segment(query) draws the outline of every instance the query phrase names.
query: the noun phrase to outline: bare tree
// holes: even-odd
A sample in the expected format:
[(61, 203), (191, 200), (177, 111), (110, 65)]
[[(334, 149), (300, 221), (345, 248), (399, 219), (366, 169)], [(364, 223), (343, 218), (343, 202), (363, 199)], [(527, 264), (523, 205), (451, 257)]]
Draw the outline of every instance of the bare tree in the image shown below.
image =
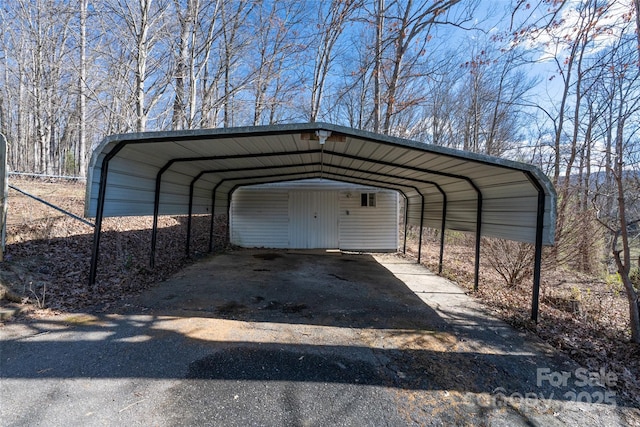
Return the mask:
[(51, 174), (59, 169), (60, 139), (63, 129), (60, 125), (69, 121), (61, 116), (71, 113), (74, 107), (70, 104), (68, 94), (74, 91), (70, 90), (67, 64), (71, 62), (70, 41), (72, 11), (67, 5), (47, 0), (39, 0), (34, 7), (20, 0), (16, 10), (16, 18), (20, 21), (21, 37), (24, 37), (24, 47), (29, 54), (19, 59), (23, 73), (20, 77), (25, 85), (25, 95), (23, 107), (30, 108), (29, 120), (32, 120), (34, 133), (36, 169), (44, 173)]
[[(584, 171), (588, 161), (582, 155), (586, 155), (592, 139), (593, 124), (598, 112), (589, 106), (588, 97), (598, 79), (597, 74), (603, 67), (592, 54), (602, 47), (607, 33), (615, 31), (613, 27), (620, 21), (610, 3), (599, 0), (590, 0), (579, 3), (562, 2), (550, 6), (543, 2), (539, 3), (548, 13), (543, 20), (517, 32), (516, 42), (522, 42), (528, 37), (530, 47), (538, 44), (541, 48), (541, 60), (552, 59), (558, 72), (549, 78), (553, 85), (549, 108), (540, 106), (553, 125), (552, 144), (553, 156), (552, 165), (554, 185), (558, 188), (559, 198), (556, 227), (555, 247), (551, 255), (558, 263), (571, 262), (575, 267), (576, 250), (580, 245), (587, 247), (587, 242), (578, 243), (586, 230), (576, 229), (575, 225), (587, 221), (586, 209), (576, 209), (585, 190), (575, 185), (574, 174)], [(581, 184), (589, 184), (581, 179)], [(595, 238), (598, 234), (590, 234)]]
[(87, 110), (87, 95), (86, 91), (87, 79), (87, 16), (88, 0), (80, 0), (80, 19), (79, 26), (80, 40), (79, 53), (80, 57), (78, 87), (79, 122), (78, 131), (78, 145), (76, 153), (78, 160), (78, 174), (82, 177), (86, 177), (87, 167), (86, 161), (87, 151)]
[(223, 74), (222, 91), (222, 96), (224, 100), (223, 109), (223, 126), (228, 127), (234, 125), (234, 115), (236, 111), (234, 100), (235, 95), (246, 87), (251, 80), (251, 76), (238, 74), (238, 63), (249, 44), (251, 39), (248, 33), (242, 33), (241, 31), (250, 13), (257, 4), (250, 0), (238, 0), (235, 5), (231, 2), (227, 3), (222, 3), (220, 10), (221, 14), (222, 33), (223, 43), (221, 47), (221, 57), (222, 61), (221, 65)]
[(440, 97), (444, 103), (456, 103), (451, 109), (456, 113), (449, 114), (457, 135), (462, 141), (461, 149), (497, 156), (504, 156), (520, 139), (519, 131), (526, 126), (523, 120), (531, 102), (527, 100), (528, 95), (535, 86), (537, 80), (527, 75), (523, 68), (527, 63), (527, 56), (518, 48), (506, 49), (491, 42), (478, 42), (477, 36), (465, 50), (471, 53), (462, 63), (464, 74), (458, 80), (462, 83), (455, 86), (450, 97)]
[(216, 125), (217, 108), (223, 101), (217, 99), (217, 84), (222, 74), (220, 63), (215, 61), (216, 55), (214, 51), (216, 44), (222, 32), (219, 13), (222, 0), (217, 0), (213, 2), (200, 3), (200, 10), (194, 10), (191, 38), (189, 47), (190, 55), (188, 62), (188, 84), (184, 83), (188, 88), (188, 106), (178, 107), (189, 111), (185, 112), (188, 128), (203, 126), (208, 127)]
[[(7, 31), (3, 31), (0, 42), (0, 58), (2, 65), (2, 80), (3, 84), (0, 87), (0, 133), (7, 136), (11, 137), (16, 126), (15, 107), (16, 97), (11, 88), (13, 85), (13, 80), (10, 76), (10, 72), (11, 66), (9, 50), (11, 45), (11, 32)], [(13, 144), (9, 147), (8, 164), (10, 169), (16, 169), (16, 165), (11, 163), (17, 158), (17, 148), (20, 144)], [(6, 11), (0, 8), (0, 24), (4, 28), (9, 28), (7, 22), (9, 18)]]
[[(640, 57), (640, 0), (633, 0), (633, 7), (635, 14), (635, 20), (636, 30), (635, 30), (637, 41), (637, 47), (639, 54), (639, 59)], [(638, 67), (640, 67), (640, 58), (638, 62)]]
[[(133, 130), (139, 132), (146, 131), (150, 113), (162, 98), (168, 85), (167, 71), (164, 67), (168, 53), (159, 44), (166, 39), (166, 27), (165, 14), (169, 7), (168, 0), (104, 0), (105, 13), (103, 13), (104, 25), (110, 29), (105, 29), (110, 36), (107, 47), (113, 53), (110, 59), (115, 61), (114, 68), (126, 67), (116, 74), (128, 79), (132, 76), (132, 80), (127, 80), (131, 85), (130, 93), (134, 108), (133, 115), (135, 119)], [(129, 101), (122, 99), (120, 103)]]
[(360, 42), (354, 42), (351, 49), (345, 53), (340, 62), (341, 67), (340, 74), (340, 84), (334, 96), (333, 108), (328, 109), (326, 116), (332, 121), (339, 123), (345, 123), (354, 128), (371, 130), (375, 131), (376, 127), (372, 122), (377, 116), (376, 111), (379, 95), (377, 91), (380, 87), (375, 85), (375, 58), (373, 61), (370, 38), (370, 33), (365, 25), (363, 26), (355, 26), (351, 29), (353, 39)]
[(607, 57), (605, 68), (609, 73), (608, 79), (597, 87), (602, 91), (600, 100), (609, 112), (602, 115), (602, 125), (605, 129), (603, 133), (609, 139), (605, 149), (612, 151), (603, 160), (605, 172), (611, 178), (598, 181), (597, 190), (594, 195), (593, 202), (598, 214), (598, 219), (611, 233), (610, 249), (618, 273), (624, 286), (629, 304), (630, 326), (633, 342), (640, 343), (640, 304), (638, 292), (631, 279), (632, 266), (634, 262), (631, 257), (633, 247), (632, 236), (638, 233), (638, 225), (640, 221), (640, 178), (640, 127), (638, 119), (640, 115), (640, 74), (634, 71), (638, 53), (633, 32), (629, 30), (611, 49)]
[[(363, 21), (362, 31), (357, 33), (351, 26), (350, 35), (356, 33), (354, 46), (342, 61), (352, 65), (350, 69), (343, 69), (344, 83), (338, 94), (338, 106), (345, 110), (350, 121), (357, 123), (355, 127), (406, 137), (420, 137), (425, 135), (425, 117), (433, 116), (427, 106), (431, 105), (429, 85), (433, 82), (433, 75), (442, 75), (443, 64), (448, 62), (446, 54), (450, 53), (444, 38), (433, 37), (432, 28), (461, 25), (468, 19), (474, 7), (474, 2), (460, 3), (455, 1), (427, 4), (423, 2), (375, 0), (364, 4), (364, 15), (356, 17), (357, 23)], [(455, 84), (453, 76), (445, 85), (452, 88)]]
[(380, 131), (382, 103), (382, 87), (383, 65), (383, 53), (385, 18), (385, 0), (376, 0), (375, 17), (376, 26), (375, 33), (374, 64), (373, 76), (374, 88), (374, 93), (373, 97), (374, 101), (373, 118), (373, 131), (377, 133)]
[(425, 140), (437, 145), (459, 148), (458, 143), (459, 142), (458, 133), (454, 130), (455, 116), (455, 87), (456, 81), (461, 81), (463, 69), (459, 66), (458, 59), (458, 54), (453, 52), (449, 53), (426, 79), (428, 99), (426, 110), (424, 114), (425, 118)]
[(304, 45), (295, 39), (296, 34), (301, 33), (302, 25), (306, 23), (303, 4), (280, 2), (261, 3), (257, 9), (254, 24), (255, 41), (249, 52), (254, 52), (253, 77), (251, 84), (254, 100), (253, 125), (277, 123), (283, 106), (290, 105), (291, 95), (301, 90), (300, 84), (296, 80), (296, 76), (292, 74), (292, 70), (297, 69), (301, 60), (300, 54), (304, 49)]
[(181, 129), (190, 127), (191, 119), (187, 119), (189, 86), (193, 84), (191, 77), (194, 75), (193, 68), (193, 47), (195, 43), (195, 38), (197, 21), (200, 5), (200, 0), (187, 0), (183, 8), (183, 2), (177, 0), (173, 0), (178, 27), (178, 32), (179, 37), (176, 44), (177, 45), (175, 57), (174, 78), (174, 89), (175, 95), (173, 104), (172, 125), (172, 129)]
[(359, 6), (359, 0), (323, 0), (318, 2), (318, 12), (317, 25), (319, 30), (316, 36), (315, 53), (311, 91), (309, 120), (314, 123), (320, 114), (321, 109), (328, 76), (336, 54), (335, 49), (339, 38), (343, 32), (347, 24)]
[[(426, 49), (426, 45), (430, 39), (430, 29), (434, 24), (443, 25), (453, 24), (459, 25), (469, 19), (470, 14), (464, 14), (452, 21), (449, 20), (449, 12), (460, 0), (443, 1), (431, 3), (409, 1), (396, 1), (388, 5), (382, 12), (386, 14), (387, 31), (384, 43), (389, 51), (384, 69), (385, 75), (386, 90), (384, 96), (384, 109), (383, 120), (380, 131), (389, 134), (392, 129), (394, 115), (422, 100), (409, 92), (400, 93), (401, 89), (407, 85), (406, 81), (415, 75), (415, 68)], [(470, 5), (468, 11), (473, 10)], [(417, 73), (423, 75), (427, 73)]]

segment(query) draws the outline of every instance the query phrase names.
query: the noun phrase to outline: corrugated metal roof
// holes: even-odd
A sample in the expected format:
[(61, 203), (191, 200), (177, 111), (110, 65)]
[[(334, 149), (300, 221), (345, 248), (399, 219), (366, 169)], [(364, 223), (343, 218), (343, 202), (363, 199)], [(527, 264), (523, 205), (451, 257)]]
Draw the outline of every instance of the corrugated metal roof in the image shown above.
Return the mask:
[(397, 193), (393, 190), (381, 189), (378, 187), (347, 183), (324, 178), (313, 178), (309, 179), (263, 184), (257, 184), (244, 187), (244, 188), (257, 191), (264, 190), (268, 191), (273, 189), (296, 190), (332, 190), (341, 191), (364, 192), (390, 192)]
[[(100, 184), (106, 168), (109, 175), (104, 182), (103, 216), (152, 215), (156, 209), (159, 214), (188, 214), (191, 196), (193, 213), (227, 212), (229, 196), (238, 186), (314, 178), (322, 178), (397, 190), (407, 198), (409, 223), (441, 229), (443, 211), (446, 206), (445, 229), (475, 232), (477, 221), (481, 218), (481, 235), (536, 243), (536, 230), (542, 223), (542, 244), (553, 244), (556, 196), (551, 182), (540, 170), (531, 165), (323, 123), (303, 124), (129, 134), (109, 136), (94, 151), (90, 165), (86, 197), (86, 217), (96, 217), (99, 207)], [(321, 145), (318, 132), (327, 132), (331, 135)]]

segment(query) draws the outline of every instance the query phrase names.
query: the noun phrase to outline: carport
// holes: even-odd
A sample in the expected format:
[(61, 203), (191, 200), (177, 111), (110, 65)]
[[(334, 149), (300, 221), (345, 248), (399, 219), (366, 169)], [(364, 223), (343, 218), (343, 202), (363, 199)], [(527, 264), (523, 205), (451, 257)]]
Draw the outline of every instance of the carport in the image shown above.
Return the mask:
[[(89, 282), (95, 282), (103, 217), (154, 215), (150, 263), (153, 268), (159, 215), (188, 215), (186, 253), (190, 253), (191, 217), (195, 214), (208, 214), (211, 218), (209, 249), (213, 249), (213, 220), (215, 215), (228, 212), (232, 195), (237, 188), (250, 185), (318, 178), (323, 178), (398, 191), (403, 196), (405, 205), (405, 237), (407, 225), (475, 233), (475, 288), (478, 286), (481, 236), (496, 237), (535, 244), (532, 308), (531, 317), (537, 321), (542, 246), (554, 244), (555, 192), (549, 179), (537, 168), (531, 165), (323, 123), (123, 134), (109, 136), (94, 150), (89, 167), (84, 215), (96, 218)], [(440, 243), (440, 273), (444, 248), (444, 231)], [(420, 232), (418, 259), (420, 263), (422, 236)]]

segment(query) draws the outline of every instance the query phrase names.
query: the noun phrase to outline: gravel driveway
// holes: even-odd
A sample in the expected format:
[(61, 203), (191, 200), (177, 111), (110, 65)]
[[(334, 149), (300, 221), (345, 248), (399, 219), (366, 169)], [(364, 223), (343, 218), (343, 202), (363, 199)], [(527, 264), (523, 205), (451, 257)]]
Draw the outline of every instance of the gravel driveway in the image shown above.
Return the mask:
[(457, 286), (435, 275), (410, 259), (394, 254), (377, 255), (311, 251), (238, 250), (203, 259), (136, 298), (108, 310), (61, 315), (29, 321), (15, 321), (0, 328), (0, 420), (4, 426), (143, 425), (172, 426), (213, 425), (227, 426), (338, 425), (352, 426), (445, 425), (640, 425), (640, 413), (615, 395), (615, 372), (586, 372), (533, 337), (518, 332), (490, 316)]

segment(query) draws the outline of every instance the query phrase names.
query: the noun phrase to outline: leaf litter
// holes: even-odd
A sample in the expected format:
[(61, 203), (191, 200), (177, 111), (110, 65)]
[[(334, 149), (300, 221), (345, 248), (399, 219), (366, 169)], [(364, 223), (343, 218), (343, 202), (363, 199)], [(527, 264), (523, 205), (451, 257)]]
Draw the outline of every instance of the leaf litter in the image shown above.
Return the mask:
[[(121, 304), (156, 283), (167, 279), (208, 250), (209, 216), (195, 216), (192, 225), (191, 258), (185, 255), (186, 231), (186, 216), (160, 216), (155, 267), (149, 267), (152, 217), (104, 218), (96, 285), (90, 287), (88, 278), (93, 240), (93, 228), (10, 189), (7, 222), (7, 243), (4, 260), (0, 265), (0, 282), (23, 297), (21, 316), (34, 317), (59, 312), (78, 312), (89, 307), (99, 311)], [(603, 368), (616, 374), (618, 379), (615, 392), (621, 397), (640, 406), (640, 347), (630, 342), (627, 301), (619, 288), (598, 278), (547, 266), (542, 271), (539, 323), (535, 324), (529, 319), (531, 306), (531, 282), (530, 277), (515, 286), (507, 286), (486, 260), (482, 260), (479, 292), (473, 292), (473, 261), (473, 245), (468, 238), (454, 238), (446, 243), (443, 275), (467, 289), (468, 293), (481, 300), (493, 314), (518, 328), (535, 334), (591, 371), (596, 372)], [(85, 183), (66, 180), (46, 180), (12, 177), (10, 183), (76, 215), (83, 216)], [(438, 239), (426, 238), (423, 247), (423, 263), (433, 271), (437, 271), (439, 248)], [(224, 218), (216, 218), (214, 248), (222, 247), (226, 229)], [(407, 253), (417, 255), (416, 239), (408, 239)], [(0, 301), (0, 305), (17, 304)]]

